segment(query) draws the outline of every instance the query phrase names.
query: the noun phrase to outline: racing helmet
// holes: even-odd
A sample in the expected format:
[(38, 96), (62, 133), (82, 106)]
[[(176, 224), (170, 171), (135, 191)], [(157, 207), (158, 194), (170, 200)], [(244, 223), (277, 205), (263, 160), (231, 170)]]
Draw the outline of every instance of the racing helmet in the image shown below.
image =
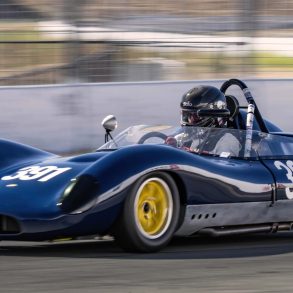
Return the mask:
[(220, 90), (212, 86), (200, 85), (193, 88), (183, 95), (180, 105), (181, 109), (181, 125), (186, 126), (211, 127), (222, 127), (226, 124), (226, 120), (222, 118), (212, 117), (198, 117), (198, 110), (203, 109), (216, 109), (227, 109), (226, 98), (224, 94)]

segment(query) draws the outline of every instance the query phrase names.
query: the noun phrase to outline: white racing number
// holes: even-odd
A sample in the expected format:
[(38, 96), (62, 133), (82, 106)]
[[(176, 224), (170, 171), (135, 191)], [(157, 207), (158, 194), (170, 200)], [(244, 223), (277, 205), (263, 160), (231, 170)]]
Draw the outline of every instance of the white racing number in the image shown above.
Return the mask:
[[(285, 165), (283, 162), (279, 161), (275, 161), (274, 163), (275, 167), (279, 170), (284, 170), (287, 172), (286, 175), (287, 179), (293, 183), (293, 161), (288, 160)], [(290, 190), (293, 188), (288, 187), (287, 186), (285, 190), (287, 198), (289, 199), (293, 199), (293, 191)]]
[(41, 182), (45, 182), (67, 171), (71, 169), (72, 168), (60, 168), (56, 166), (28, 166), (30, 167), (26, 167), (19, 170), (15, 173), (14, 174), (2, 177), (1, 180), (5, 181), (14, 180), (16, 179), (25, 181), (28, 180), (36, 180)]

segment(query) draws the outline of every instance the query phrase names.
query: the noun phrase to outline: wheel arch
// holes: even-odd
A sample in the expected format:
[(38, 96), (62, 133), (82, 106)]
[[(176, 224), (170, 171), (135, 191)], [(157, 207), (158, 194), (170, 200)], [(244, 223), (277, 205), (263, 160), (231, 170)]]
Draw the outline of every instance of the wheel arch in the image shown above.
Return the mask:
[(182, 179), (177, 173), (168, 171), (165, 173), (168, 173), (174, 181), (176, 186), (177, 186), (180, 202), (180, 211), (178, 223), (178, 228), (180, 227), (184, 220), (186, 207), (187, 199), (187, 190), (185, 185)]
[(181, 177), (177, 174), (173, 172), (168, 171), (165, 173), (167, 173), (171, 176), (175, 183), (177, 187), (179, 193), (180, 201), (181, 204), (184, 205), (187, 203), (187, 194), (186, 187)]

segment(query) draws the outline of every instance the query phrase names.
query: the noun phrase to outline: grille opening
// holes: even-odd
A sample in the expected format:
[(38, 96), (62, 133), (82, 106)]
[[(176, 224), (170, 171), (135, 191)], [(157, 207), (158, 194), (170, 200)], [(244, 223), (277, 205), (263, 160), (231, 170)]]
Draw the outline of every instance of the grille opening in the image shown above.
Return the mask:
[(13, 218), (8, 216), (2, 215), (0, 215), (0, 234), (15, 234), (20, 233), (20, 227), (17, 221)]

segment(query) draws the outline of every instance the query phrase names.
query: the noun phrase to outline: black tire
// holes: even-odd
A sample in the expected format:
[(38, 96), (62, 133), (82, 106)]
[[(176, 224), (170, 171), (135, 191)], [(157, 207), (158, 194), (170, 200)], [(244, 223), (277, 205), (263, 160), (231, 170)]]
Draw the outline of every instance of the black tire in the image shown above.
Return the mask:
[(115, 226), (114, 233), (114, 237), (117, 242), (124, 250), (134, 252), (154, 252), (159, 250), (166, 246), (171, 239), (177, 227), (179, 221), (180, 207), (180, 200), (178, 190), (174, 181), (170, 175), (162, 172), (153, 172), (140, 178), (133, 186), (130, 193), (126, 199), (124, 205), (123, 210)]

